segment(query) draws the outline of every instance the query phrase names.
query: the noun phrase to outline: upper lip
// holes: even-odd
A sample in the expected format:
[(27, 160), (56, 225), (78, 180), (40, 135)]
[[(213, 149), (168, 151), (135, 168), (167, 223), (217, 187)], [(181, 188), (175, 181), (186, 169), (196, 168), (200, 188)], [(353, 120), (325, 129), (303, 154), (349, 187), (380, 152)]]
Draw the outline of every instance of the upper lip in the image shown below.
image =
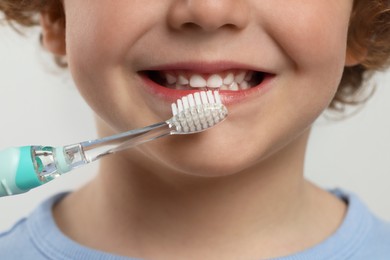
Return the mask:
[(155, 65), (144, 68), (138, 71), (167, 71), (182, 70), (186, 70), (204, 74), (208, 74), (217, 73), (223, 71), (236, 69), (243, 70), (248, 70), (262, 72), (271, 74), (275, 74), (268, 69), (262, 67), (254, 66), (243, 63), (227, 61), (218, 61), (214, 62), (206, 61), (198, 61), (194, 62), (185, 62), (167, 63), (159, 65)]

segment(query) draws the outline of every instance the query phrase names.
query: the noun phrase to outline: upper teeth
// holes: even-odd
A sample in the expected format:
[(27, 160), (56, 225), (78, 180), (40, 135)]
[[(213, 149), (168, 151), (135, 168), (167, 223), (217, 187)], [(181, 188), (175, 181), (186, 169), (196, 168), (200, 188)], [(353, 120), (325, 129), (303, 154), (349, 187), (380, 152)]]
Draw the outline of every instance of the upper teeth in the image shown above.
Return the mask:
[(253, 72), (249, 71), (242, 71), (230, 71), (219, 74), (218, 73), (205, 75), (195, 73), (193, 74), (186, 72), (164, 72), (163, 75), (165, 78), (169, 88), (182, 89), (186, 87), (197, 88), (208, 88), (226, 90), (232, 90), (234, 91), (242, 89), (247, 89), (251, 87), (249, 82), (252, 78)]

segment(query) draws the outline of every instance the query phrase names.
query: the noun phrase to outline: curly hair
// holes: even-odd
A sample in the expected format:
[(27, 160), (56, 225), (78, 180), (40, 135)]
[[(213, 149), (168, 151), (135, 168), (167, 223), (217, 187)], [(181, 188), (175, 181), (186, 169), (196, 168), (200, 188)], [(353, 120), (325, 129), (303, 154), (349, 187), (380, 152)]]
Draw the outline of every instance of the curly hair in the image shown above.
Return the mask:
[(341, 81), (337, 92), (329, 108), (341, 110), (345, 104), (356, 105), (364, 101), (357, 95), (360, 93), (365, 81), (376, 71), (385, 69), (390, 66), (390, 0), (355, 0), (350, 20), (350, 24), (348, 34), (348, 40), (347, 44), (352, 56), (357, 57), (363, 57), (358, 65), (350, 67), (345, 67)]
[(37, 13), (49, 4), (44, 0), (27, 1), (21, 0), (5, 1), (0, 1), (0, 9), (4, 14), (7, 21), (13, 26), (15, 22), (21, 25), (26, 26), (33, 26), (38, 25), (39, 22), (37, 18)]
[[(367, 79), (376, 71), (384, 69), (390, 66), (390, 0), (354, 0), (353, 9), (350, 20), (347, 44), (349, 48), (349, 55), (356, 58), (361, 62), (358, 65), (345, 67), (338, 89), (329, 107), (334, 110), (342, 110), (345, 105), (355, 105), (364, 102), (358, 95), (363, 87)], [(18, 31), (19, 26), (26, 27), (30, 27), (39, 25), (38, 13), (46, 9), (50, 9), (53, 14), (53, 19), (64, 19), (65, 17), (62, 5), (61, 0), (0, 0), (0, 11), (4, 13), (4, 18), (12, 27)], [(57, 64), (63, 67), (64, 65), (59, 57), (56, 57)]]

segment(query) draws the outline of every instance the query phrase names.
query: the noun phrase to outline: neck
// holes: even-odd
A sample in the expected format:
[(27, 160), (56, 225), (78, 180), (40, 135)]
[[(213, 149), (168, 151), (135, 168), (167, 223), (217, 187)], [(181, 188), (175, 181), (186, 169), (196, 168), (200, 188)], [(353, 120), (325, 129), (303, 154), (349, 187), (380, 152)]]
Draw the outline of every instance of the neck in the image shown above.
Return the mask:
[[(166, 174), (148, 170), (127, 161), (125, 152), (102, 160), (98, 178), (84, 189), (68, 198), (74, 205), (80, 205), (80, 215), (76, 219), (88, 219), (83, 228), (85, 232), (81, 234), (69, 225), (71, 221), (62, 216), (65, 228), (70, 236), (81, 241), (92, 241), (86, 238), (89, 229), (96, 237), (96, 226), (104, 224), (104, 234), (114, 246), (122, 245), (121, 249), (108, 246), (107, 241), (88, 242), (90, 246), (125, 254), (127, 249), (132, 252), (131, 256), (143, 256), (144, 251), (149, 258), (160, 255), (162, 251), (171, 248), (173, 255), (178, 255), (178, 259), (182, 259), (190, 246), (199, 254), (197, 259), (201, 258), (202, 254), (210, 256), (210, 247), (214, 248), (215, 252), (223, 252), (227, 249), (248, 247), (244, 252), (251, 252), (254, 240), (258, 244), (261, 252), (269, 258), (275, 250), (288, 252), (298, 250), (308, 244), (296, 246), (293, 241), (292, 247), (275, 248), (282, 237), (298, 237), (294, 230), (299, 230), (301, 237), (305, 234), (308, 214), (316, 215), (312, 209), (314, 195), (320, 192), (304, 181), (303, 173), (304, 152), (309, 133), (305, 133), (292, 144), (255, 166), (235, 175), (211, 178), (188, 176), (181, 174), (170, 173), (169, 178), (165, 178)], [(185, 242), (183, 256), (177, 245)], [(100, 219), (90, 218), (90, 214), (98, 215)], [(325, 231), (330, 233), (338, 223), (333, 223), (332, 230)], [(207, 246), (205, 248), (197, 247), (200, 243)], [(277, 235), (283, 232), (283, 236)]]

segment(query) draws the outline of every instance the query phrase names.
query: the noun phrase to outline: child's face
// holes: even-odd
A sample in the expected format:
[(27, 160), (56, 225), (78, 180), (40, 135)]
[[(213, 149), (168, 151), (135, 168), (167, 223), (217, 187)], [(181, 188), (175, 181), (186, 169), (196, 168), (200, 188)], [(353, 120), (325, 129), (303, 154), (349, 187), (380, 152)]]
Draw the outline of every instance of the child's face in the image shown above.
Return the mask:
[[(129, 159), (145, 167), (155, 167), (195, 174), (221, 175), (234, 173), (255, 165), (271, 154), (282, 148), (294, 147), (296, 138), (302, 135), (330, 102), (337, 88), (345, 63), (348, 24), (353, 0), (347, 0), (233, 0), (217, 1), (195, 0), (191, 1), (167, 0), (115, 0), (65, 0), (67, 57), (70, 69), (80, 91), (89, 104), (109, 127), (117, 131), (125, 131), (165, 120), (170, 117), (170, 102), (187, 92), (178, 89), (170, 90), (147, 79), (145, 71), (169, 72), (176, 75), (184, 73), (188, 77), (200, 72), (206, 79), (211, 74), (217, 74), (223, 77), (230, 72), (237, 73), (238, 70), (268, 72), (262, 84), (248, 90), (238, 92), (233, 90), (220, 92), (228, 102), (229, 116), (227, 121), (208, 131), (196, 135), (165, 138), (136, 148), (140, 153), (132, 154), (134, 150), (129, 150)], [(101, 126), (104, 135), (113, 134), (107, 126)], [(260, 84), (260, 77), (254, 77), (250, 84)], [(160, 84), (164, 85), (165, 76), (161, 76)]]

